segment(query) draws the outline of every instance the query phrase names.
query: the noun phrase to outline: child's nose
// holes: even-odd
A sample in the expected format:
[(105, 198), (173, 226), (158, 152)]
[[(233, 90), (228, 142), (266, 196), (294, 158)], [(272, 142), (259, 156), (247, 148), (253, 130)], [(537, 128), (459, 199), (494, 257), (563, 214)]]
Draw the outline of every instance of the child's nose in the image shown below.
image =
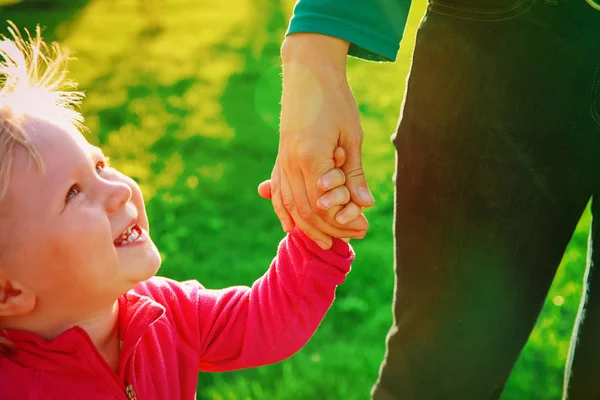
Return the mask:
[(114, 212), (118, 210), (121, 206), (125, 204), (131, 199), (132, 195), (132, 191), (131, 187), (124, 182), (116, 181), (107, 182), (107, 189), (108, 195), (106, 203), (106, 207), (109, 212)]

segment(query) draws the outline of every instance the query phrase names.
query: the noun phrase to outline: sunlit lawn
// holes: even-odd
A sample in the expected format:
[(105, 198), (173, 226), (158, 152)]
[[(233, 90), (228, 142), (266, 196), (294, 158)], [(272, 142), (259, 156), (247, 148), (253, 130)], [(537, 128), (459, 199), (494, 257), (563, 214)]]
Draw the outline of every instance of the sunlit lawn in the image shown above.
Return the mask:
[[(17, 0), (0, 0), (0, 20), (13, 19), (19, 26), (33, 29), (37, 22), (46, 27), (45, 36), (59, 40), (74, 51), (77, 61), (72, 62), (72, 74), (88, 95), (83, 109), (90, 131), (89, 140), (101, 145), (117, 167), (138, 180), (145, 193), (154, 236), (164, 260), (160, 273), (179, 279), (196, 278), (208, 287), (217, 288), (237, 284), (250, 284), (266, 270), (283, 235), (269, 203), (256, 196), (256, 185), (268, 177), (277, 151), (280, 83), (278, 51), (294, 1), (254, 0), (160, 1), (156, 0), (28, 1), (29, 8)], [(423, 0), (416, 1), (397, 64), (378, 64), (352, 60), (348, 63), (351, 83), (361, 108), (365, 135), (364, 154), (365, 168), (378, 205), (367, 213), (372, 227), (366, 240), (353, 242), (357, 257), (346, 283), (338, 289), (338, 299), (310, 344), (292, 358), (275, 366), (220, 374), (200, 374), (197, 398), (220, 400), (272, 399), (293, 400), (320, 399), (367, 399), (384, 353), (384, 339), (390, 323), (393, 283), (392, 232), (394, 151), (390, 139), (396, 125), (416, 26), (424, 10)], [(571, 326), (580, 295), (589, 214), (585, 215), (569, 248), (538, 324), (511, 378), (503, 399), (557, 399), (559, 395)]]

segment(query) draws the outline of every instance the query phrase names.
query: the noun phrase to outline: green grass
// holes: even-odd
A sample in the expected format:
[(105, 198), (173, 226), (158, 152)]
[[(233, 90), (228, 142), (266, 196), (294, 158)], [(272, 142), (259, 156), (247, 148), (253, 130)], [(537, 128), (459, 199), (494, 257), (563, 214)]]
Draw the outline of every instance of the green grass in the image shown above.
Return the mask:
[[(72, 49), (78, 60), (72, 63), (72, 75), (88, 94), (83, 109), (90, 131), (89, 140), (102, 146), (117, 167), (138, 180), (145, 193), (154, 236), (164, 260), (160, 273), (179, 279), (197, 278), (207, 287), (217, 288), (237, 284), (250, 284), (266, 270), (283, 235), (270, 204), (257, 196), (256, 185), (269, 176), (277, 150), (280, 83), (279, 48), (294, 1), (247, 0), (225, 1), (92, 0), (88, 1), (43, 0), (31, 1), (0, 0), (0, 20), (13, 19), (19, 26), (33, 29), (37, 22), (46, 27), (45, 34)], [(274, 366), (220, 374), (200, 374), (197, 398), (219, 400), (277, 399), (292, 400), (321, 399), (367, 399), (385, 350), (384, 339), (390, 325), (393, 282), (392, 233), (394, 149), (389, 139), (395, 128), (404, 85), (390, 86), (390, 82), (403, 82), (408, 70), (416, 25), (425, 8), (422, 0), (416, 1), (397, 64), (379, 64), (349, 60), (350, 81), (359, 103), (365, 134), (364, 155), (366, 172), (378, 205), (367, 213), (371, 226), (367, 239), (353, 242), (357, 257), (346, 283), (339, 288), (337, 300), (310, 344), (292, 358)], [(502, 399), (559, 399), (562, 375), (572, 325), (581, 290), (589, 212), (585, 214), (565, 256), (540, 319), (512, 375)]]

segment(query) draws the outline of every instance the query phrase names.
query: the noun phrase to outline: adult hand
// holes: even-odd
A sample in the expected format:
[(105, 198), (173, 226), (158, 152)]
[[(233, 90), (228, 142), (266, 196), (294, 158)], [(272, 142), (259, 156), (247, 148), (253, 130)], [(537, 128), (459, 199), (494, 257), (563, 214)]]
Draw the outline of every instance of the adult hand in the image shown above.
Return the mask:
[[(366, 183), (361, 158), (363, 135), (357, 105), (347, 80), (345, 65), (349, 43), (337, 38), (311, 33), (300, 33), (287, 36), (282, 47), (283, 73), (283, 88), (279, 152), (271, 179), (272, 198), (274, 209), (287, 233), (297, 224), (302, 223), (304, 232), (324, 248), (330, 248), (333, 237), (363, 238), (366, 232), (365, 220), (357, 219), (363, 208), (372, 206), (374, 201)], [(316, 201), (324, 192), (323, 187), (318, 185), (319, 178), (334, 167), (333, 152), (338, 145), (347, 152), (347, 159), (342, 168), (351, 200), (334, 218), (322, 216), (323, 212)]]
[[(341, 147), (337, 147), (334, 152), (335, 169), (329, 171), (319, 179), (320, 185), (323, 182), (328, 182), (326, 192), (321, 196), (317, 202), (326, 212), (326, 216), (333, 218), (349, 202), (350, 198), (349, 192), (345, 185), (345, 176), (341, 168), (345, 161), (346, 157), (345, 151)], [(260, 196), (266, 199), (272, 199), (271, 180), (267, 180), (258, 185), (258, 192)], [(359, 211), (359, 224), (364, 224), (368, 226), (366, 219)], [(339, 238), (345, 241), (349, 243), (349, 238)], [(306, 225), (304, 221), (300, 221), (304, 224), (299, 224), (302, 231), (302, 226)]]

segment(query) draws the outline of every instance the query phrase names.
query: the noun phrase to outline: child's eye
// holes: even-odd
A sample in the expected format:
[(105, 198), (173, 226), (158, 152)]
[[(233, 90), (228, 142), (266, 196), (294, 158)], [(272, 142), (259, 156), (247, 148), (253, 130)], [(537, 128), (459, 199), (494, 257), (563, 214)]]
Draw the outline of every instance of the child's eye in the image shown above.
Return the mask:
[[(80, 187), (77, 185), (73, 185), (69, 190), (66, 196), (66, 200), (68, 201), (72, 199), (80, 193), (81, 191)], [(98, 174), (102, 172), (107, 168), (109, 167), (109, 162), (108, 158), (103, 159), (105, 160), (100, 160), (100, 161), (96, 163), (95, 169)]]
[(69, 190), (66, 196), (66, 200), (69, 201), (80, 193), (80, 190), (78, 186), (77, 185), (73, 185)]

